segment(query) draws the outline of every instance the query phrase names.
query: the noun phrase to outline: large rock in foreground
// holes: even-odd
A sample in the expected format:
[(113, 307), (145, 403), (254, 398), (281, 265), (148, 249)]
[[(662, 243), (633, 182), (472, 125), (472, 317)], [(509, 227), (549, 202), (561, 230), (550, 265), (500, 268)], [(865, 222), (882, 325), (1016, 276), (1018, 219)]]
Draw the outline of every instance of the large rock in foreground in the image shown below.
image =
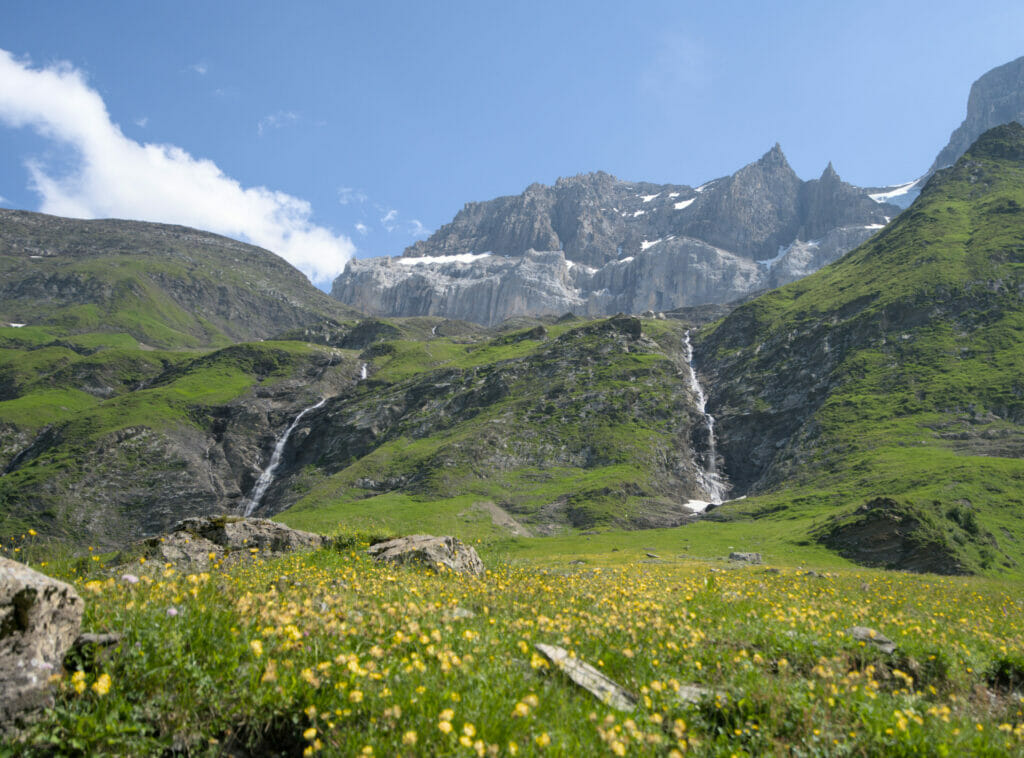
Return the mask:
[(313, 533), (292, 529), (282, 524), (267, 519), (215, 516), (189, 518), (178, 522), (170, 534), (148, 538), (140, 543), (145, 557), (164, 563), (168, 562), (187, 570), (207, 570), (212, 564), (227, 560), (229, 563), (248, 556), (273, 557), (292, 551), (318, 549), (324, 545), (326, 538)]
[(375, 544), (366, 551), (378, 562), (388, 562), (396, 564), (417, 563), (434, 568), (440, 565), (455, 572), (481, 575), (485, 574), (485, 568), (474, 548), (451, 536), (442, 537), (425, 535), (413, 535)]
[(35, 571), (22, 564), (0, 557), (0, 732), (13, 723), (19, 714), (46, 704), (49, 699), (49, 676), (60, 671), (65, 653), (78, 636), (84, 608), (82, 599), (71, 586)]

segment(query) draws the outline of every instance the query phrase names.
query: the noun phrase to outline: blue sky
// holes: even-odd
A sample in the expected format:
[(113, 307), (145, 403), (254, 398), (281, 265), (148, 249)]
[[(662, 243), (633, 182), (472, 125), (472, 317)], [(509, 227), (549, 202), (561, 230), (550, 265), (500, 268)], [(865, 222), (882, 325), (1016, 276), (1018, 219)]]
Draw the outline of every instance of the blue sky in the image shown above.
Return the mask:
[(450, 220), (465, 202), (520, 192), (530, 183), (598, 169), (626, 179), (696, 184), (737, 170), (778, 142), (802, 178), (816, 177), (830, 159), (844, 179), (863, 185), (898, 183), (922, 174), (964, 116), (969, 86), (983, 72), (1024, 54), (1024, 2), (979, 2), (687, 2), (359, 2), (58, 2), (5, 0), (0, 37), (0, 195), (4, 206), (83, 216), (117, 216), (191, 224), (255, 242), (279, 252), (325, 287), (347, 257), (393, 254)]

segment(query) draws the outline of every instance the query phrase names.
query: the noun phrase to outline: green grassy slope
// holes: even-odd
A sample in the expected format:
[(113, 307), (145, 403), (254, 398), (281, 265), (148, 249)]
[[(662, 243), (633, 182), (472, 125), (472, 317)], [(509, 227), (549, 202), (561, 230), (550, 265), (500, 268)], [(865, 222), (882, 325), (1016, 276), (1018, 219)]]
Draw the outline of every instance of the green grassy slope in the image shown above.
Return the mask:
[[(1024, 559), (1024, 190), (1024, 128), (1013, 123), (988, 132), (956, 165), (934, 176), (916, 203), (876, 237), (825, 270), (744, 305), (700, 336), (697, 359), (710, 387), (710, 411), (718, 417), (722, 452), (736, 489), (760, 496), (723, 509), (723, 513), (771, 516), (782, 508), (804, 512), (822, 535), (838, 526), (863, 527), (861, 558), (884, 538), (867, 527), (889, 521), (919, 543), (947, 555), (949, 570), (1018, 569)], [(834, 524), (825, 518), (877, 497), (891, 498), (887, 507), (843, 516)], [(885, 564), (885, 549), (874, 560)]]
[(356, 370), (353, 352), (292, 341), (243, 343), (216, 350), (143, 350), (129, 335), (104, 333), (70, 336), (27, 327), (20, 329), (0, 328), (0, 535), (24, 532), (28, 528), (73, 542), (115, 546), (126, 539), (166, 527), (188, 513), (229, 510), (250, 487), (266, 439), (271, 440), (294, 411), (334, 385), (351, 382)]
[(681, 323), (620, 317), (593, 322), (573, 321), (509, 333), (467, 345), (447, 339), (391, 340), (372, 346), (362, 354), (371, 364), (371, 380), (331, 402), (295, 463), (301, 496), (280, 519), (301, 528), (320, 529), (374, 522), (393, 530), (416, 529), (443, 531), (474, 524), (484, 533), (502, 533), (503, 512), (542, 534), (569, 526), (584, 530), (600, 525), (663, 526), (684, 520), (686, 500), (700, 497), (693, 462), (691, 435), (696, 418), (683, 368)]

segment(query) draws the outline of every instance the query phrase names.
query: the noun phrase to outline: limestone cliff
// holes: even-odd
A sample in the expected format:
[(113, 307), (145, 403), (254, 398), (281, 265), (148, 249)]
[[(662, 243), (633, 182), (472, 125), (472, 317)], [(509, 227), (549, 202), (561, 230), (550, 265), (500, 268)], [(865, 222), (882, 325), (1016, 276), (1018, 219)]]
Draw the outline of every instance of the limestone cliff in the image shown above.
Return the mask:
[(825, 265), (867, 239), (900, 209), (874, 200), (864, 190), (841, 181), (830, 164), (819, 180), (800, 181), (777, 144), (757, 161), (732, 174), (697, 187), (626, 182), (601, 172), (560, 179), (552, 186), (533, 184), (520, 195), (465, 205), (452, 222), (406, 250), (402, 257), (353, 260), (333, 285), (332, 296), (369, 314), (394, 316), (435, 315), (493, 325), (513, 316), (574, 313), (596, 316), (727, 302), (765, 288), (787, 282)]

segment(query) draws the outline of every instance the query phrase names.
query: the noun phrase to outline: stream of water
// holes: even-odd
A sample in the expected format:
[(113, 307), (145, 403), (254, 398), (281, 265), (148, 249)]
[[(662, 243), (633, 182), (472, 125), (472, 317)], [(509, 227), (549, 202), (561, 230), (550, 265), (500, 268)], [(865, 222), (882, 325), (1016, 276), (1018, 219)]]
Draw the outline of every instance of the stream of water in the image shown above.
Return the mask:
[(706, 411), (707, 398), (699, 381), (693, 363), (693, 349), (690, 337), (690, 330), (687, 330), (684, 337), (684, 346), (689, 376), (689, 384), (696, 398), (696, 405), (704, 420), (708, 439), (707, 450), (702, 459), (694, 454), (700, 480), (711, 504), (720, 504), (725, 500), (728, 488), (718, 470), (714, 417)]
[(290, 436), (305, 414), (323, 406), (328, 398), (322, 398), (319, 402), (305, 409), (298, 414), (284, 433), (277, 441), (269, 463), (260, 476), (251, 496), (244, 509), (243, 514), (247, 518), (259, 506), (267, 490), (274, 480), (276, 470), (280, 464), (284, 449)]

